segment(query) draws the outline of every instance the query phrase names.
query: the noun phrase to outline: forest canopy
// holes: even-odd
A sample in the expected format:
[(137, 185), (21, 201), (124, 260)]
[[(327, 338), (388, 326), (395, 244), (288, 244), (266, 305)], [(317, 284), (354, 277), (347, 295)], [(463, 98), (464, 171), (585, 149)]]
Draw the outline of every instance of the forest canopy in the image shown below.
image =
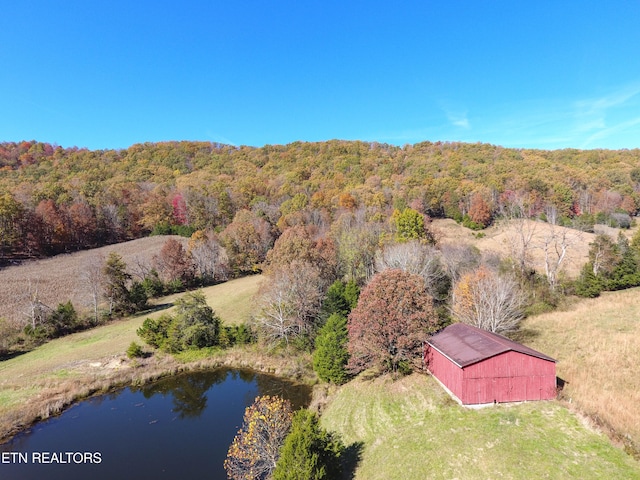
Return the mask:
[[(250, 228), (256, 240), (245, 249), (259, 260), (286, 227), (309, 224), (323, 230), (333, 225), (338, 235), (346, 228), (344, 214), (359, 215), (368, 223), (387, 224), (394, 211), (404, 212), (408, 207), (430, 218), (452, 218), (472, 228), (483, 229), (495, 219), (515, 214), (588, 230), (597, 222), (625, 228), (640, 207), (640, 150), (553, 150), (510, 149), (486, 144), (427, 142), (401, 147), (377, 143), (337, 140), (312, 143), (301, 142), (260, 147), (234, 146), (205, 142), (170, 142), (137, 144), (123, 150), (95, 150), (69, 148), (33, 141), (0, 143), (0, 261), (39, 257), (137, 238), (154, 233), (175, 233), (188, 236), (197, 230), (217, 232), (230, 246), (235, 232)], [(238, 263), (235, 267), (241, 272), (252, 267)]]

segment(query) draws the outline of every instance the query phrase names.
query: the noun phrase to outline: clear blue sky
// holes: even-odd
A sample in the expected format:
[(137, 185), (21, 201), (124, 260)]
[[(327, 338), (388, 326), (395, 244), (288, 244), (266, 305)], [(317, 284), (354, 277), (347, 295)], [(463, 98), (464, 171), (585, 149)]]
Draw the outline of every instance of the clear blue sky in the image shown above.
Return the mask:
[(0, 141), (35, 140), (94, 149), (121, 148), (144, 141), (199, 140), (254, 146), (334, 139), (377, 141), (401, 145), (428, 140), (482, 142), (512, 147), (559, 148), (640, 148), (640, 1), (541, 0), (392, 1), (254, 1), (40, 0), (0, 0)]

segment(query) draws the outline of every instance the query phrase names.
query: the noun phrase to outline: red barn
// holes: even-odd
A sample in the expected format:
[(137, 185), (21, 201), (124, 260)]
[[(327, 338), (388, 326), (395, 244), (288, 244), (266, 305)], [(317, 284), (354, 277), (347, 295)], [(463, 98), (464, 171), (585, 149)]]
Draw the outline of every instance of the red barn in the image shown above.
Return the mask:
[(458, 323), (449, 326), (431, 338), (425, 350), (425, 360), (430, 371), (444, 386), (464, 404), (483, 404), (487, 403), (553, 399), (556, 395), (556, 377), (555, 360), (539, 352), (499, 335), (466, 324)]

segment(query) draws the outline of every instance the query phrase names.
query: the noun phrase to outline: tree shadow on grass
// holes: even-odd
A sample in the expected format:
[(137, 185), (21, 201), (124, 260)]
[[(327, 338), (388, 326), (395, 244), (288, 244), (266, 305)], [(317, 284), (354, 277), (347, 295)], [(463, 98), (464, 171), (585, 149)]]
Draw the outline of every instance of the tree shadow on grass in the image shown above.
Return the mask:
[(170, 308), (174, 306), (174, 303), (170, 302), (166, 303), (165, 303), (154, 305), (147, 311), (153, 312), (163, 310)]
[(510, 339), (519, 343), (525, 344), (525, 345), (531, 342), (540, 336), (541, 332), (535, 329), (529, 328), (522, 328), (510, 334), (509, 337)]
[(8, 352), (1, 354), (0, 355), (0, 362), (4, 361), (20, 356), (29, 352), (31, 350), (16, 350), (14, 351)]
[(364, 442), (354, 442), (345, 448), (342, 460), (342, 480), (350, 480), (354, 478), (356, 470), (360, 462), (364, 448)]

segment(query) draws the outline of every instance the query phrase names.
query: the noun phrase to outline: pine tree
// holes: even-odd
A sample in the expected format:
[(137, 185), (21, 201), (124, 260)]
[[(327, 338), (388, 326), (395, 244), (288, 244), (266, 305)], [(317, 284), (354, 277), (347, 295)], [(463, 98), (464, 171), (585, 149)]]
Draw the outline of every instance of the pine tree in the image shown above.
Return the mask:
[(316, 339), (315, 344), (316, 348), (313, 357), (313, 363), (314, 369), (320, 378), (325, 381), (334, 383), (339, 385), (345, 382), (348, 377), (346, 370), (346, 366), (349, 358), (349, 354), (347, 350), (348, 335), (347, 330), (347, 319), (340, 314), (334, 313), (328, 318), (326, 323), (320, 330)]
[(340, 458), (344, 450), (344, 446), (339, 438), (323, 429), (319, 425), (317, 415), (307, 410), (300, 410), (294, 413), (290, 434), (289, 432), (280, 451), (280, 456), (272, 476), (273, 480), (319, 480), (340, 478)]

